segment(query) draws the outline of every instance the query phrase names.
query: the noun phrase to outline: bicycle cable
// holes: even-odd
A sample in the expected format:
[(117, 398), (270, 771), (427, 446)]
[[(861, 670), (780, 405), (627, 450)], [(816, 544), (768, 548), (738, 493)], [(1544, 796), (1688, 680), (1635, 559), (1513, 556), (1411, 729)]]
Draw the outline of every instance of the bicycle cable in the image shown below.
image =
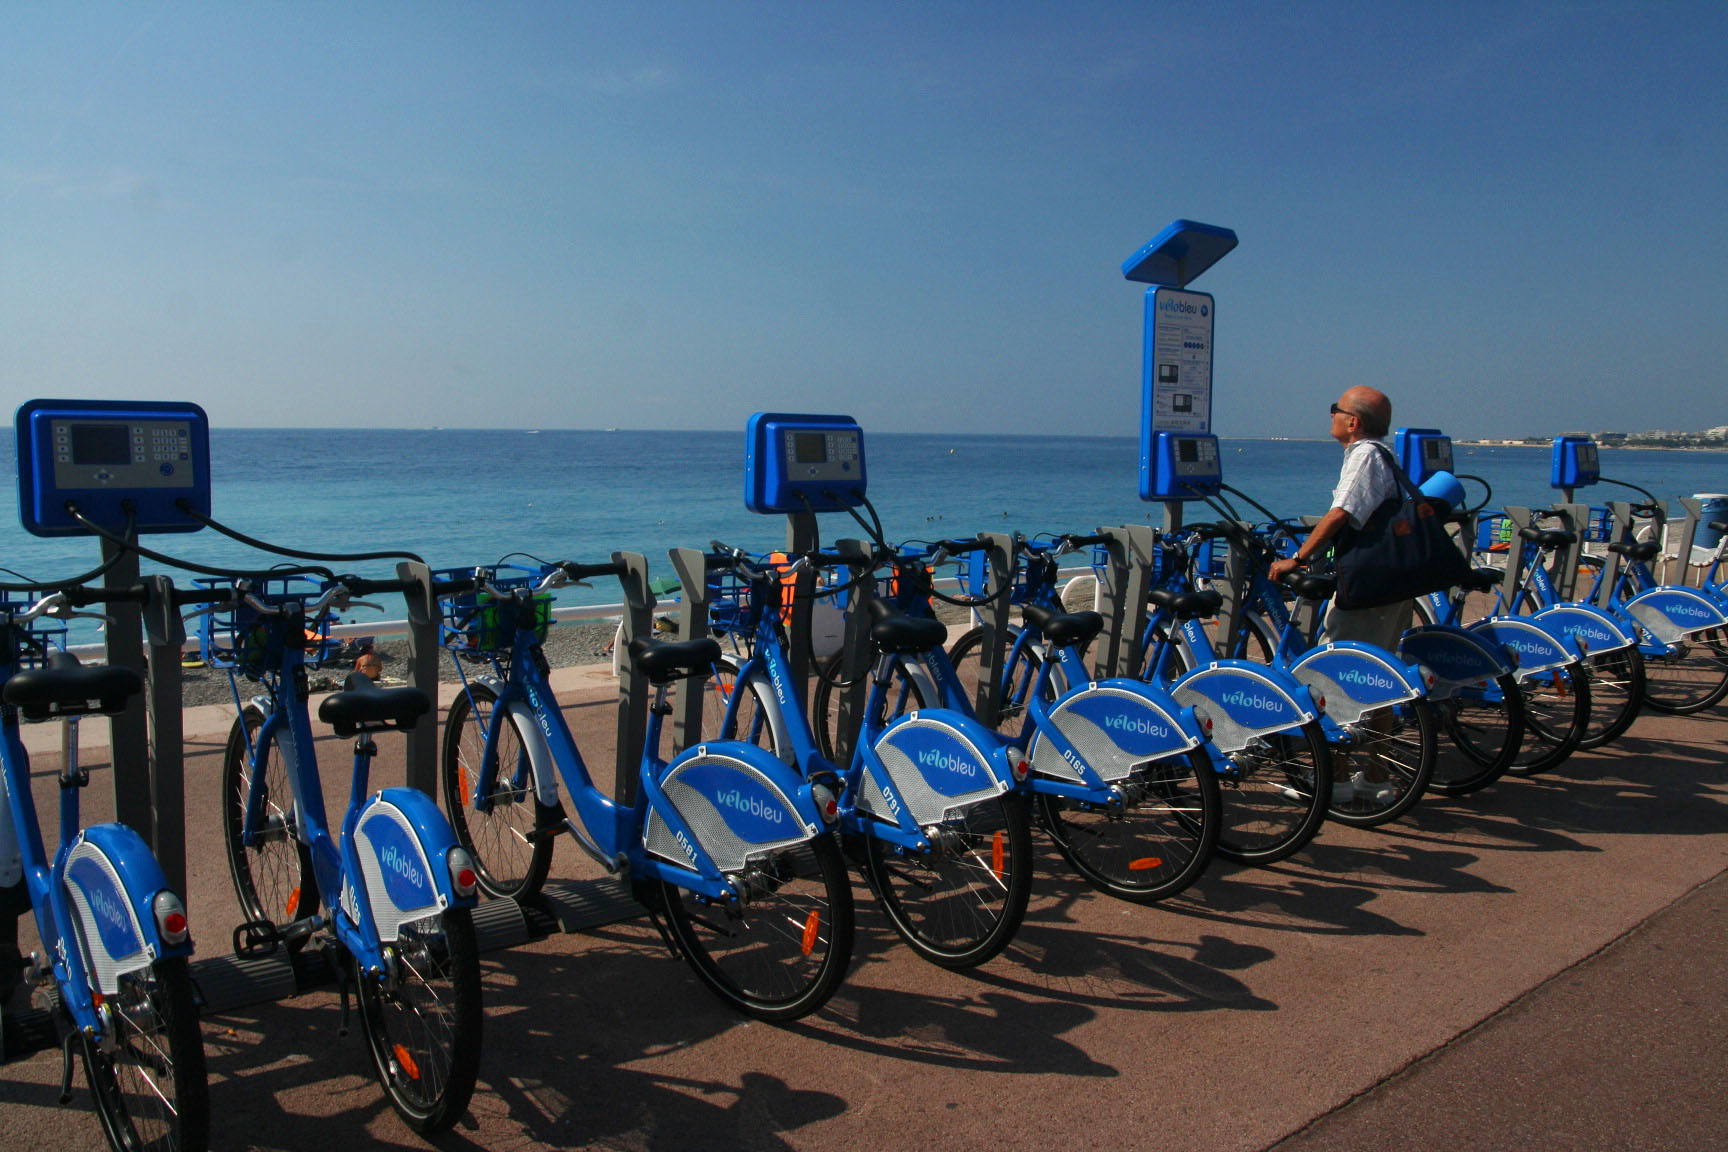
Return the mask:
[[(0, 592), (33, 593), (89, 583), (105, 575), (118, 564), (128, 550), (122, 541), (122, 548), (96, 568), (77, 577), (68, 580), (48, 582), (29, 582), (19, 585), (0, 583)], [(127, 507), (126, 539), (135, 536), (134, 528), (135, 518), (131, 509)], [(0, 569), (27, 581), (23, 574), (6, 569)]]
[[(122, 538), (85, 517), (74, 502), (68, 501), (67, 510), (74, 519), (99, 536), (145, 558), (167, 566), (218, 578), (235, 580), (248, 579), (258, 574), (258, 569), (243, 570), (219, 568), (196, 563), (147, 549), (133, 540)], [(289, 567), (264, 570), (278, 576), (301, 575), (314, 575), (333, 583), (338, 579), (331, 569), (320, 567)]]
[(384, 551), (348, 554), (330, 554), (301, 551), (267, 543), (228, 527), (201, 513), (187, 499), (176, 500), (176, 507), (193, 519), (225, 536), (254, 548), (293, 559), (342, 563), (396, 559), (425, 564), (424, 559), (417, 554), (409, 552)]

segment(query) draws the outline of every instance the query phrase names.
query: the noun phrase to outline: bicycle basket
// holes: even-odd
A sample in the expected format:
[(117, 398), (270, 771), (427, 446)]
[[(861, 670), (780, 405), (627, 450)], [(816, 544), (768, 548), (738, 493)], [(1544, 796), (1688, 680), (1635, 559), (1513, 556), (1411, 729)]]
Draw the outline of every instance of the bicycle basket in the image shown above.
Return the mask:
[[(518, 605), (514, 599), (500, 600), (482, 589), (445, 597), (441, 602), (440, 644), (462, 654), (484, 654), (507, 653), (513, 646), (520, 621)], [(501, 591), (508, 592), (532, 587), (539, 581), (539, 572), (517, 565), (500, 565), (489, 570), (488, 582)], [(551, 593), (536, 593), (532, 599), (532, 627), (537, 641), (544, 642), (551, 628), (553, 599)], [(434, 580), (464, 579), (473, 576), (477, 569), (468, 567), (434, 571)]]
[[(261, 616), (254, 607), (243, 603), (198, 616), (198, 635), (201, 658), (213, 669), (233, 669), (253, 679), (279, 664), (290, 633), (280, 618)], [(298, 575), (253, 580), (252, 597), (270, 607), (290, 602), (311, 603), (330, 586), (311, 577)], [(340, 643), (330, 635), (334, 617), (318, 622), (308, 621), (299, 640), (308, 662), (321, 663), (335, 657)], [(232, 581), (204, 577), (194, 583), (209, 589), (232, 588)]]

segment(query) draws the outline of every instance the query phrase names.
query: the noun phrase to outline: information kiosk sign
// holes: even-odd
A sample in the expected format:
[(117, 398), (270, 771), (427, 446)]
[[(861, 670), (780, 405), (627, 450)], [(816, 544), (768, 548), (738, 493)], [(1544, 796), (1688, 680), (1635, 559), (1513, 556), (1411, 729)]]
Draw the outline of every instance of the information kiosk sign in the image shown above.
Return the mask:
[(842, 415), (815, 415), (763, 412), (752, 415), (747, 426), (745, 501), (748, 510), (759, 513), (834, 512), (861, 504), (867, 487), (862, 430), (851, 417)]
[(129, 529), (141, 533), (192, 532), (203, 527), (182, 508), (182, 501), (206, 516), (211, 508), (208, 419), (202, 408), (192, 404), (124, 401), (32, 400), (18, 410), (16, 424), (21, 522), (28, 532), (43, 537), (92, 534), (71, 512), (72, 506), (89, 521), (115, 532)]

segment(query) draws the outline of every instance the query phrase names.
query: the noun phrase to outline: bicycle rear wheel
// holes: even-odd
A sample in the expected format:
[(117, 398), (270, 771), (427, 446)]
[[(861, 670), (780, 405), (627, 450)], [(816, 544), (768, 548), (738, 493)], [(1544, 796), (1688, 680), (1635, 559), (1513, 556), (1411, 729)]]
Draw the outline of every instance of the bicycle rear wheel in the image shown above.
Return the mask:
[(1352, 779), (1359, 772), (1361, 779), (1349, 802), (1329, 805), (1329, 818), (1358, 827), (1379, 826), (1399, 818), (1418, 803), (1429, 784), (1435, 766), (1437, 743), (1436, 727), (1428, 701), (1420, 698), (1372, 711), (1363, 716), (1356, 739), (1347, 750)]
[(1331, 760), (1320, 722), (1311, 721), (1296, 729), (1259, 738), (1248, 748), (1228, 755), (1228, 766), (1222, 779), (1223, 823), (1217, 846), (1218, 854), (1241, 864), (1268, 864), (1288, 857), (1304, 847), (1318, 832), (1325, 819), (1330, 798)]
[[(703, 707), (702, 728), (704, 740), (740, 740), (762, 748), (777, 758), (789, 758), (789, 742), (779, 730), (777, 708), (770, 687), (761, 676), (753, 676), (741, 686), (738, 681), (739, 667), (731, 658), (721, 658), (706, 683)], [(736, 694), (739, 699), (730, 729), (724, 723), (727, 709)]]
[(1579, 744), (1580, 749), (1593, 749), (1607, 745), (1624, 733), (1636, 719), (1644, 703), (1646, 691), (1646, 674), (1643, 656), (1635, 646), (1588, 657), (1584, 666), (1590, 681), (1591, 712), (1586, 731)]
[(743, 893), (733, 904), (717, 903), (664, 881), (659, 888), (671, 933), (698, 976), (731, 1006), (761, 1020), (788, 1021), (818, 1010), (839, 986), (851, 959), (854, 931), (851, 886), (834, 837), (822, 835), (757, 862), (736, 878)]
[(1522, 694), (1513, 675), (1507, 674), (1497, 678), (1490, 688), (1466, 688), (1448, 699), (1431, 702), (1442, 735), (1428, 787), (1440, 795), (1459, 796), (1481, 789), (1499, 779), (1516, 759), (1524, 737), (1525, 723)]
[[(258, 737), (265, 716), (256, 708), (247, 708), (232, 726), (225, 754), (222, 779), (224, 844), (231, 876), (243, 916), (250, 922), (267, 922), (280, 928), (318, 912), (319, 896), (309, 851), (299, 835), (298, 814), (287, 769), (274, 737)], [(244, 821), (250, 796), (256, 789), (262, 818), (251, 846), (243, 844)], [(288, 940), (290, 949), (303, 946), (306, 936)], [(257, 744), (248, 756), (248, 736)]]
[(556, 819), (556, 809), (540, 803), (528, 754), (514, 717), (504, 717), (494, 737), (494, 782), (484, 808), (474, 805), (474, 782), (482, 773), (486, 738), (494, 718), (496, 694), (483, 684), (471, 683), (450, 705), (443, 738), (441, 779), (444, 805), (459, 841), (473, 859), (480, 886), (491, 897), (524, 900), (539, 891), (548, 874), (555, 844), (549, 832)]
[(1516, 775), (1529, 775), (1548, 770), (1563, 762), (1577, 749), (1588, 727), (1591, 704), (1589, 679), (1578, 662), (1559, 669), (1529, 677), (1519, 682), (1526, 715), (1525, 740), (1508, 771)]
[(386, 945), (386, 971), (372, 977), (354, 967), (362, 1018), (375, 1071), (394, 1109), (410, 1128), (423, 1136), (447, 1130), (463, 1115), (477, 1080), (483, 1025), (480, 967), (470, 912), (467, 908), (452, 908), (401, 927), (398, 942)]
[(191, 979), (185, 958), (163, 958), (147, 968), (121, 977), (119, 992), (103, 1002), (113, 1050), (93, 1036), (82, 1037), (81, 1052), (87, 1079), (104, 1133), (112, 1148), (129, 1152), (202, 1152), (208, 1144), (209, 1108), (205, 1059)]
[(1728, 635), (1721, 629), (1712, 629), (1666, 646), (1659, 654), (1649, 647), (1643, 651), (1646, 676), (1643, 699), (1649, 707), (1666, 714), (1694, 714), (1719, 703), (1728, 693)]
[(1024, 802), (1015, 792), (975, 803), (925, 832), (932, 847), (919, 854), (872, 836), (867, 840), (866, 867), (868, 878), (894, 928), (920, 956), (940, 966), (959, 969), (985, 963), (1009, 943), (1024, 917), (1030, 893), (1033, 866), (1028, 812)]
[(1177, 894), (1203, 875), (1216, 846), (1223, 817), (1222, 801), (1216, 773), (1204, 748), (1142, 766), (1115, 784), (1124, 799), (1120, 805), (1104, 806), (1043, 793), (1038, 798), (1041, 822), (1068, 863), (1097, 889), (1120, 899), (1149, 903)]

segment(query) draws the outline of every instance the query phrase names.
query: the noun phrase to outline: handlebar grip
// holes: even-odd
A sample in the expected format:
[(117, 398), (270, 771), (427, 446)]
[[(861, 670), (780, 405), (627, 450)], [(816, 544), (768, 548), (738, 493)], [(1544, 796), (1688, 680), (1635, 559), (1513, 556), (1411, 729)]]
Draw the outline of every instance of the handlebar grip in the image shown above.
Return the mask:
[(420, 587), (419, 581), (398, 579), (382, 580), (371, 580), (349, 575), (340, 576), (338, 581), (354, 595), (365, 595), (378, 593), (405, 592)]
[(1108, 544), (1111, 538), (1102, 534), (1093, 534), (1091, 535), (1065, 535), (1057, 538), (1061, 544), (1074, 549)]
[(477, 577), (470, 576), (446, 580), (432, 581), (432, 596), (439, 599), (475, 590), (480, 585)]
[(624, 570), (623, 566), (615, 562), (605, 562), (584, 564), (567, 562), (560, 563), (556, 566), (567, 576), (576, 581), (582, 581), (592, 577), (621, 575)]
[(67, 603), (75, 607), (97, 604), (133, 602), (143, 604), (148, 600), (148, 589), (142, 585), (119, 589), (91, 588), (81, 585), (76, 585), (59, 590)]
[(231, 586), (217, 589), (208, 588), (186, 589), (175, 589), (171, 596), (171, 603), (176, 606), (219, 603), (232, 600), (236, 594)]
[(936, 543), (935, 547), (951, 555), (958, 555), (986, 550), (989, 546), (988, 542), (977, 538), (965, 540), (943, 540)]

